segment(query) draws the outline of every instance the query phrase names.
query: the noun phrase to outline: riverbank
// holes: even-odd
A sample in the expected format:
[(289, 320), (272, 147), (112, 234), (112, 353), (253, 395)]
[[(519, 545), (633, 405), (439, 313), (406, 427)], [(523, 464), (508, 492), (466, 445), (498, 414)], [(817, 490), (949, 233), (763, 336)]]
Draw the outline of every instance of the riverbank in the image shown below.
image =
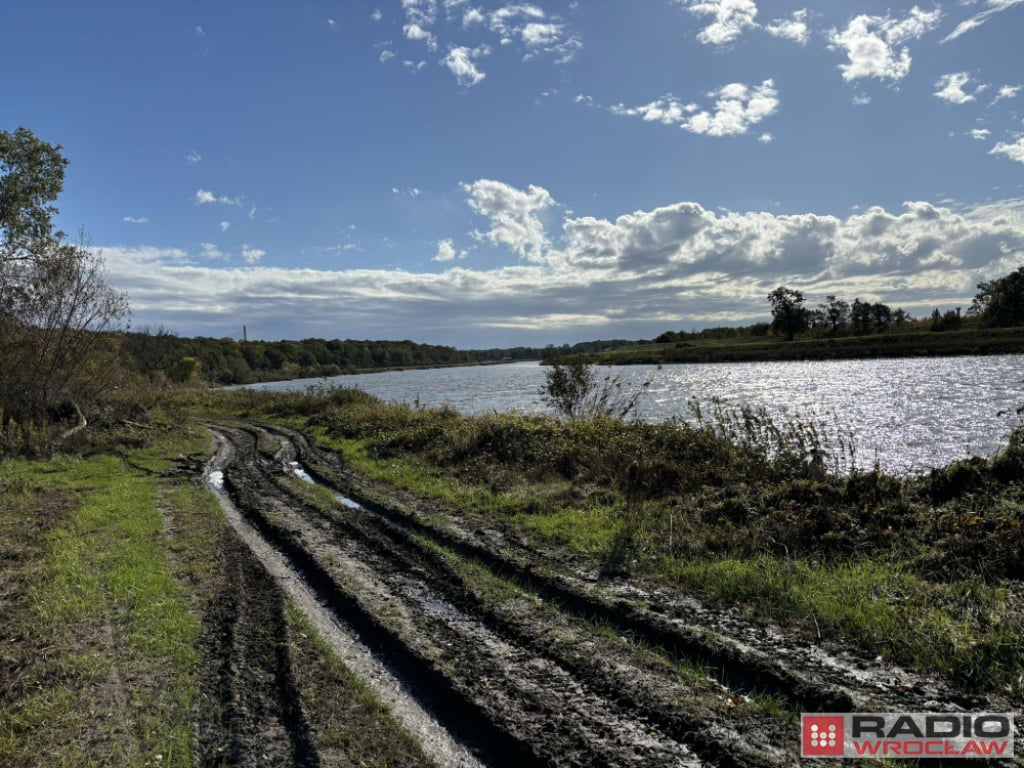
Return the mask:
[[(899, 332), (893, 331), (880, 334), (839, 337), (819, 336), (798, 338), (791, 341), (776, 337), (748, 337), (732, 339), (696, 339), (665, 343), (651, 342), (600, 353), (569, 356), (559, 361), (580, 361), (603, 365), (826, 360), (838, 360), (1017, 354), (1024, 354), (1024, 328), (972, 329), (936, 332), (922, 328)], [(554, 359), (545, 359), (549, 365)]]
[[(1008, 711), (1024, 703), (1024, 489), (1024, 448), (1019, 431), (999, 456), (956, 463), (922, 477), (900, 478), (852, 467), (850, 448), (814, 425), (776, 422), (755, 411), (721, 411), (691, 425), (560, 421), (544, 416), (493, 414), (477, 417), (380, 401), (354, 389), (321, 394), (171, 388), (128, 393), (136, 418), (75, 436), (82, 458), (1, 462), (0, 537), (9, 641), (1, 657), (0, 763), (20, 767), (60, 764), (207, 765), (223, 754), (232, 765), (267, 755), (281, 764), (428, 765), (419, 743), (338, 656), (337, 639), (321, 630), (332, 622), (352, 628), (368, 647), (385, 647), (404, 686), (444, 692), (434, 714), (485, 765), (683, 761), (696, 754), (705, 765), (792, 765), (798, 711), (922, 711), (939, 706)], [(234, 509), (227, 518), (204, 484), (216, 434), (223, 494)], [(805, 459), (819, 448), (829, 451), (821, 464)]]
[[(848, 447), (822, 444), (826, 437), (812, 425), (775, 423), (758, 413), (734, 411), (696, 425), (607, 422), (561, 423), (549, 417), (509, 415), (463, 417), (454, 412), (384, 404), (354, 390), (337, 390), (324, 401), (280, 393), (259, 393), (255, 401), (237, 396), (234, 413), (283, 420), (308, 430), (357, 472), (388, 487), (428, 498), (488, 525), (497, 524), (562, 558), (579, 559), (596, 573), (625, 574), (688, 593), (719, 607), (742, 605), (750, 618), (781, 622), (804, 636), (853, 642), (862, 652), (952, 676), (962, 684), (988, 686), (1023, 664), (1024, 617), (1011, 595), (1024, 574), (1023, 454), (1016, 440), (996, 459), (963, 461), (921, 477), (896, 478), (874, 471), (845, 472)], [(827, 448), (834, 473), (809, 473), (804, 458), (816, 446)], [(1016, 616), (1010, 623), (971, 620), (977, 596), (984, 594), (982, 616)], [(894, 630), (905, 622), (918, 628), (913, 634)], [(226, 402), (215, 398), (207, 405), (221, 411)]]

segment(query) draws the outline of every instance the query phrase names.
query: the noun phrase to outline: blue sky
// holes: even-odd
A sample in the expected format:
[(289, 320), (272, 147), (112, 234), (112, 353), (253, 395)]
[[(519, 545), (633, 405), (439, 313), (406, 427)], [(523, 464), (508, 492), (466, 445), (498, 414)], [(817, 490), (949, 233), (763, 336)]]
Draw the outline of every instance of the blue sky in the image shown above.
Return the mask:
[(5, 73), (0, 130), (23, 125), (64, 148), (69, 164), (59, 223), (69, 233), (84, 227), (106, 257), (112, 281), (131, 295), (135, 325), (162, 323), (184, 335), (238, 336), (243, 323), (256, 338), (408, 338), (463, 347), (558, 343), (597, 338), (648, 337), (665, 330), (751, 322), (767, 317), (766, 293), (781, 283), (802, 289), (812, 304), (832, 293), (884, 301), (917, 314), (969, 303), (976, 283), (1024, 265), (1024, 0), (981, 0), (922, 4), (861, 1), (809, 4), (779, 0), (664, 0), (504, 3), (481, 0), (401, 0), (274, 3), (267, 2), (81, 3), (37, 0), (5, 3), (0, 48)]

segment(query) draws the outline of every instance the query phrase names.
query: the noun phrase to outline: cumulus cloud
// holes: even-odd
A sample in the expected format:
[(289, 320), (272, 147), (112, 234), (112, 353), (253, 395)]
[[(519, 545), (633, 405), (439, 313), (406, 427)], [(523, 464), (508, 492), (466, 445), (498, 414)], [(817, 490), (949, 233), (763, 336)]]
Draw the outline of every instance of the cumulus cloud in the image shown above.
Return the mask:
[(807, 8), (794, 12), (789, 19), (775, 19), (770, 24), (765, 26), (765, 31), (776, 37), (793, 41), (802, 46), (808, 43), (810, 34), (807, 22), (808, 14)]
[(244, 205), (243, 199), (236, 197), (231, 197), (223, 195), (217, 195), (207, 190), (200, 188), (195, 192), (195, 204), (199, 205), (216, 203), (240, 207)]
[(255, 265), (266, 255), (266, 251), (244, 244), (242, 245), (242, 256), (248, 265)]
[(656, 122), (668, 125), (677, 125), (692, 133), (720, 136), (744, 134), (750, 127), (759, 123), (777, 110), (779, 101), (773, 80), (768, 79), (758, 86), (752, 87), (739, 83), (731, 83), (707, 94), (709, 98), (716, 99), (713, 108), (703, 109), (695, 103), (685, 103), (670, 95), (641, 106), (627, 107), (621, 104), (611, 107), (612, 113), (625, 116), (639, 116), (646, 122)]
[(534, 262), (543, 260), (543, 251), (550, 244), (539, 214), (555, 205), (555, 201), (547, 190), (531, 184), (525, 192), (499, 181), (483, 179), (469, 184), (462, 183), (461, 187), (468, 195), (468, 204), (474, 212), (490, 219), (490, 228), (485, 232), (476, 232), (473, 236), (496, 245), (504, 245), (521, 257)]
[(754, 0), (676, 0), (676, 2), (685, 5), (690, 12), (696, 16), (711, 16), (712, 22), (698, 34), (698, 39), (702, 44), (721, 46), (732, 42), (742, 35), (745, 30), (757, 26), (755, 19), (759, 10)]
[(970, 132), (971, 137), (977, 140), (986, 140), (990, 136), (991, 132), (990, 130), (981, 128), (983, 129), (972, 129)]
[(1015, 142), (999, 142), (991, 149), (989, 154), (998, 155), (1004, 155), (1012, 160), (1022, 163), (1024, 163), (1024, 135), (1017, 138)]
[(437, 254), (432, 259), (432, 261), (443, 262), (451, 261), (455, 259), (456, 253), (452, 240), (448, 239), (439, 241)]
[(464, 46), (452, 48), (443, 60), (444, 64), (455, 77), (459, 84), (465, 87), (473, 86), (485, 79), (486, 74), (479, 70), (475, 63), (476, 59), (490, 54), (490, 48), (485, 45), (472, 49)]
[(975, 100), (975, 95), (985, 89), (985, 85), (980, 85), (970, 94), (963, 89), (972, 79), (968, 72), (958, 72), (944, 75), (940, 77), (936, 84), (937, 89), (933, 94), (938, 98), (953, 104), (964, 104)]
[(135, 224), (145, 224), (149, 223), (148, 218), (144, 217), (124, 216), (122, 220), (124, 223)]
[(199, 152), (195, 150), (192, 150), (186, 155), (185, 159), (188, 164), (197, 164), (201, 162), (203, 158)]
[(1006, 99), (1010, 99), (1016, 97), (1023, 87), (1019, 85), (1014, 86), (1008, 85), (1004, 85), (999, 88), (995, 98), (992, 103), (993, 104)]
[(231, 225), (230, 221), (222, 220), (219, 224), (220, 229), (222, 233), (226, 232), (230, 227)]
[(1022, 3), (1024, 0), (986, 0), (985, 9), (973, 15), (959, 24), (953, 31), (940, 42), (945, 43), (956, 39), (966, 33), (983, 25), (992, 16)]
[(482, 24), (486, 22), (486, 16), (482, 9), (478, 8), (472, 8), (466, 10), (463, 15), (462, 24), (465, 29), (477, 24)]
[(370, 16), (371, 20), (378, 22), (382, 19), (382, 14), (379, 9), (375, 9)]
[(435, 36), (430, 32), (419, 25), (414, 23), (410, 23), (403, 26), (403, 33), (406, 38), (410, 40), (421, 40), (425, 41), (429, 50), (434, 51), (438, 48)]
[(830, 48), (845, 52), (849, 63), (838, 65), (846, 81), (871, 77), (882, 79), (900, 80), (909, 73), (912, 59), (908, 47), (897, 48), (907, 41), (919, 39), (936, 27), (941, 17), (941, 11), (937, 8), (927, 13), (915, 5), (904, 19), (896, 19), (889, 15), (881, 16), (860, 15), (851, 20), (845, 29), (841, 32), (834, 28), (829, 33)]
[(395, 57), (395, 53), (387, 49), (383, 49), (378, 58), (381, 63), (385, 63), (390, 59)]
[[(418, 339), (471, 346), (489, 344), (493, 329), (546, 332), (568, 328), (583, 338), (597, 333), (639, 337), (694, 323), (750, 322), (768, 317), (765, 295), (780, 283), (801, 289), (812, 303), (831, 293), (880, 301), (923, 315), (935, 307), (968, 303), (978, 281), (996, 278), (1024, 264), (1024, 199), (953, 209), (924, 202), (909, 202), (896, 212), (875, 206), (846, 217), (810, 213), (779, 215), (766, 212), (716, 213), (694, 202), (680, 202), (613, 218), (564, 215), (556, 243), (546, 233), (538, 215), (558, 207), (546, 189), (532, 186), (522, 191), (497, 181), (482, 180), (464, 185), (470, 206), (492, 224), (480, 237), (529, 262), (486, 269), (469, 269), (446, 257), (443, 272), (378, 269), (317, 270), (268, 267), (257, 263), (232, 267), (212, 264), (202, 249), (194, 257), (180, 249), (105, 247), (104, 252), (113, 285), (130, 293), (140, 322), (162, 322), (189, 334), (221, 335), (242, 316), (261, 319), (268, 337), (336, 336), (340, 327), (355, 337), (405, 338), (414, 327)], [(456, 250), (440, 241), (437, 254), (447, 257)], [(520, 335), (501, 337), (511, 344), (523, 341)]]

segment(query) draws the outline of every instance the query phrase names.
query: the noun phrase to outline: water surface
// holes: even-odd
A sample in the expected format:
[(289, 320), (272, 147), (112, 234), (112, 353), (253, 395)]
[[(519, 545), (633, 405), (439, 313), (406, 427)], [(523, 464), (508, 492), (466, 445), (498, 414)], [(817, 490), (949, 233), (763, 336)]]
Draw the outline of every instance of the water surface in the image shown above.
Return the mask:
[[(641, 402), (641, 417), (650, 421), (692, 417), (687, 404), (692, 398), (706, 404), (716, 397), (732, 404), (762, 406), (775, 416), (798, 417), (842, 425), (853, 433), (860, 467), (869, 467), (876, 462), (890, 472), (919, 472), (973, 455), (987, 456), (999, 449), (1016, 420), (1015, 409), (1024, 402), (1024, 355), (829, 361), (641, 365), (598, 369), (602, 376), (618, 376), (626, 388), (640, 388), (645, 381), (651, 382)], [(500, 365), (390, 372), (260, 384), (253, 387), (290, 391), (320, 385), (355, 386), (387, 401), (418, 403), (425, 407), (448, 405), (464, 413), (546, 411), (540, 392), (547, 369), (534, 362)]]

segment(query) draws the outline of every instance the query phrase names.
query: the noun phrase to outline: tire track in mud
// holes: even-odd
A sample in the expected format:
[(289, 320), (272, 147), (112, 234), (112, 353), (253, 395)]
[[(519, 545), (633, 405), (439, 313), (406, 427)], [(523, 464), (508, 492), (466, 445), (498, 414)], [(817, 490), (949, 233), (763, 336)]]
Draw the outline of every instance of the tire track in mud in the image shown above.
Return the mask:
[[(957, 699), (932, 681), (887, 692), (880, 681), (819, 649), (787, 649), (782, 661), (756, 646), (764, 637), (748, 625), (736, 636), (722, 634), (710, 614), (698, 626), (677, 616), (645, 609), (644, 602), (602, 594), (576, 576), (544, 570), (535, 553), (467, 533), (450, 516), (412, 512), (405, 505), (386, 503), (333, 457), (314, 448), (301, 432), (276, 425), (246, 422), (217, 428), (244, 456), (225, 475), (232, 493), (250, 523), (291, 562), (323, 602), (369, 644), (382, 647), (397, 675), (421, 690), (443, 690), (443, 704), (432, 697), (440, 718), (456, 732), (469, 721), (474, 726), (461, 736), (474, 745), (486, 765), (764, 765), (797, 763), (797, 732), (792, 723), (733, 722), (721, 712), (721, 701), (752, 690), (776, 692), (798, 710), (847, 711), (887, 704), (890, 710), (958, 709)], [(564, 635), (592, 633), (595, 618), (653, 647), (662, 657), (705, 665), (722, 683), (716, 708), (706, 702), (708, 691), (689, 693), (661, 668), (643, 665), (603, 643), (566, 644)], [(483, 601), (452, 561), (478, 565), (540, 599), (545, 618), (539, 622), (523, 599), (496, 606)], [(289, 469), (299, 469), (338, 494), (358, 500), (357, 510), (345, 505), (331, 511), (307, 505), (284, 478)]]
[[(583, 617), (595, 617), (655, 647), (669, 657), (707, 667), (715, 678), (737, 694), (755, 691), (776, 694), (801, 711), (904, 711), (985, 709), (991, 711), (1013, 709), (1012, 703), (1000, 696), (965, 693), (946, 681), (860, 658), (844, 650), (834, 654), (824, 646), (788, 638), (780, 631), (705, 608), (692, 600), (660, 600), (642, 592), (637, 600), (617, 595), (573, 574), (552, 571), (549, 562), (533, 551), (485, 531), (475, 530), (472, 535), (449, 515), (425, 514), (393, 501), (373, 484), (347, 470), (337, 458), (316, 448), (300, 431), (260, 421), (253, 427), (274, 434), (282, 441), (275, 458), (282, 461), (297, 459), (314, 480), (357, 501), (368, 511), (367, 522), (405, 540), (427, 540), (481, 563), (497, 575), (508, 578), (563, 609)], [(443, 527), (432, 522), (440, 517), (445, 522)]]
[(225, 761), (232, 765), (278, 764), (307, 768), (317, 768), (320, 764), (301, 707), (291, 671), (282, 593), (246, 546), (229, 532), (222, 533), (219, 549), (226, 575), (211, 604), (200, 641), (210, 660), (199, 680), (202, 701), (197, 733), (199, 765), (221, 765)]
[[(657, 726), (606, 698), (555, 662), (488, 628), (482, 620), (450, 605), (422, 572), (378, 555), (333, 532), (331, 524), (293, 498), (287, 504), (257, 461), (253, 435), (246, 439), (234, 432), (231, 440), (245, 459), (228, 467), (224, 479), (237, 504), (263, 536), (283, 552), (328, 605), (368, 643), (382, 647), (403, 676), (414, 681), (426, 679), (434, 689), (446, 692), (440, 717), (452, 725), (468, 721), (488, 765), (596, 765), (701, 765), (688, 747), (659, 731)], [(740, 759), (716, 746), (716, 763), (726, 765), (768, 765), (754, 750), (736, 749)]]

